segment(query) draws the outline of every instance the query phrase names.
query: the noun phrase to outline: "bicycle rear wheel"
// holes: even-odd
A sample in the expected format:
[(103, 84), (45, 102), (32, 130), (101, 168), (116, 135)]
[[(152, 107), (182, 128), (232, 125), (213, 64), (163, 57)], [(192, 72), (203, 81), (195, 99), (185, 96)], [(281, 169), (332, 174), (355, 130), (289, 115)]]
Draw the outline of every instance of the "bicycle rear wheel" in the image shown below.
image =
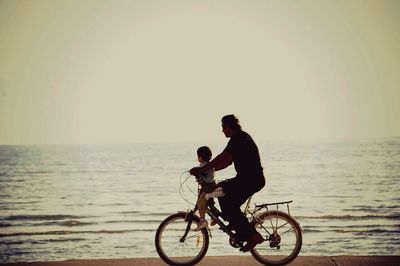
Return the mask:
[(300, 226), (293, 218), (284, 212), (276, 211), (268, 211), (259, 215), (257, 219), (254, 222), (256, 230), (264, 237), (265, 241), (251, 250), (252, 255), (261, 263), (265, 265), (286, 265), (295, 259), (299, 253), (302, 245), (302, 235)]
[(200, 220), (198, 216), (194, 215), (190, 230), (183, 243), (181, 240), (185, 233), (188, 221), (185, 221), (186, 213), (180, 212), (181, 213), (174, 214), (166, 218), (160, 225), (157, 230), (155, 237), (155, 244), (157, 252), (163, 261), (170, 265), (193, 265), (202, 260), (208, 250), (209, 240), (207, 229), (205, 228), (197, 232), (193, 230), (199, 223)]

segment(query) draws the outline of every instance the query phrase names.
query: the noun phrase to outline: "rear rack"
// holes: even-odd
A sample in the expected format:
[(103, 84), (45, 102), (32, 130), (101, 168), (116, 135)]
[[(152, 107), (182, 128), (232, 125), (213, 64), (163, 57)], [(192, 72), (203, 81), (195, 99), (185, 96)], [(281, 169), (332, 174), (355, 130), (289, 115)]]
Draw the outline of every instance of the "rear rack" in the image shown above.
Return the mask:
[(259, 207), (261, 208), (267, 206), (273, 205), (277, 205), (288, 204), (293, 202), (293, 200), (289, 200), (291, 201), (278, 202), (274, 203), (258, 204), (260, 205), (256, 204), (255, 207)]
[(278, 211), (279, 207), (279, 205), (283, 205), (286, 204), (289, 217), (290, 215), (290, 211), (289, 204), (293, 202), (293, 200), (291, 200), (289, 201), (277, 202), (273, 203), (257, 204), (255, 204), (255, 207), (259, 209), (266, 208), (268, 212), (269, 211), (268, 206), (270, 206), (275, 205), (276, 207), (276, 211)]

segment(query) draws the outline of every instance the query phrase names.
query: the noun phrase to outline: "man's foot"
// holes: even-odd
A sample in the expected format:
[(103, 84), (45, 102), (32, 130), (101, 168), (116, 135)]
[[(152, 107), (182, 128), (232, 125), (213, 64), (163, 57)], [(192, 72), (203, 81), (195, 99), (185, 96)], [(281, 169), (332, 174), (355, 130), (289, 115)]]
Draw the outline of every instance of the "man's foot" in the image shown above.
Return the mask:
[(199, 231), (204, 228), (207, 227), (208, 223), (206, 220), (200, 220), (200, 222), (197, 227), (197, 228), (194, 229), (194, 231)]
[(216, 220), (212, 219), (210, 223), (211, 226), (213, 226), (217, 224)]
[(240, 247), (240, 251), (247, 252), (252, 249), (258, 244), (262, 243), (264, 240), (262, 236), (257, 232), (251, 236), (248, 240), (246, 244), (246, 245), (241, 248)]

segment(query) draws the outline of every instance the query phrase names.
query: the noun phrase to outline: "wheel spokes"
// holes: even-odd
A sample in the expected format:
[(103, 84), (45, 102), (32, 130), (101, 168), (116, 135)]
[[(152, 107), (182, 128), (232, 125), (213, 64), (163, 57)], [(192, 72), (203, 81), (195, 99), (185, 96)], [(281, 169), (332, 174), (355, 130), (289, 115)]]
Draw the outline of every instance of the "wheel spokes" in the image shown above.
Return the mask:
[(285, 263), (294, 259), (297, 255), (301, 246), (301, 240), (299, 240), (301, 232), (296, 222), (289, 216), (280, 212), (276, 213), (265, 213), (265, 215), (261, 217), (262, 223), (257, 218), (258, 226), (256, 224), (256, 230), (264, 236), (266, 236), (266, 241), (263, 243), (256, 246), (252, 251), (253, 256), (262, 263), (267, 263), (272, 265)]
[(204, 256), (208, 247), (208, 238), (207, 231), (204, 230), (196, 232), (192, 229), (190, 229), (199, 224), (195, 218), (192, 222), (192, 226), (186, 234), (188, 223), (185, 219), (185, 214), (181, 215), (174, 215), (168, 218), (162, 223), (157, 231), (156, 237), (157, 247), (157, 251), (159, 254), (168, 264), (185, 265), (193, 264)]

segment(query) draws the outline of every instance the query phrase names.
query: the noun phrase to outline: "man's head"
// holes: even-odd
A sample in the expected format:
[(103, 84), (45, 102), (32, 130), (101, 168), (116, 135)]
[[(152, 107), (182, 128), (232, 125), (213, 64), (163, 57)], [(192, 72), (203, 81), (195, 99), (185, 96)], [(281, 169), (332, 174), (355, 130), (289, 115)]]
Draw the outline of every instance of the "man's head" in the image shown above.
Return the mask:
[(205, 162), (209, 162), (212, 156), (212, 153), (209, 147), (205, 146), (201, 146), (203, 147), (198, 148), (197, 153), (199, 162), (201, 163)]
[(222, 130), (227, 138), (228, 138), (232, 137), (234, 133), (241, 130), (241, 126), (239, 120), (235, 115), (232, 114), (224, 116), (221, 120), (222, 126)]

